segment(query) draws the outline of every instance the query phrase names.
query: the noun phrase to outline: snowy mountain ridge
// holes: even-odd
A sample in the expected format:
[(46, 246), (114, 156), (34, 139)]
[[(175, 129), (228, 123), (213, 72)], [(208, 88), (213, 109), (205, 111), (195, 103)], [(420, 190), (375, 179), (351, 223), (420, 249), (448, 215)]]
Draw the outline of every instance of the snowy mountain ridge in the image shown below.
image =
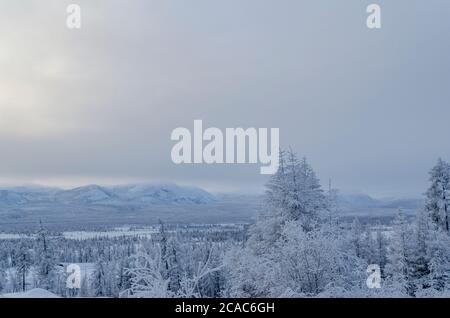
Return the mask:
[[(214, 195), (198, 187), (180, 186), (173, 184), (144, 183), (146, 184), (133, 184), (109, 186), (102, 186), (94, 184), (64, 190), (59, 188), (39, 186), (0, 187), (0, 205), (7, 206), (23, 206), (29, 204), (40, 203), (53, 204), (90, 205), (94, 204), (119, 206), (124, 205), (137, 205), (198, 204), (205, 204), (220, 201), (260, 201), (260, 195), (226, 194), (220, 194)], [(423, 206), (423, 199), (417, 198), (374, 198), (364, 193), (339, 193), (337, 199), (338, 205), (344, 209), (384, 208), (395, 209), (400, 208), (409, 209), (416, 209)]]
[(215, 196), (199, 188), (191, 187), (183, 187), (172, 184), (140, 184), (113, 186), (102, 186), (93, 184), (66, 190), (54, 188), (40, 187), (18, 187), (4, 188), (0, 189), (0, 204), (9, 206), (22, 205), (37, 203), (74, 204), (78, 205), (101, 204), (115, 205), (139, 203), (144, 204), (172, 204), (183, 203), (202, 204), (212, 202), (216, 200)]
[(348, 209), (377, 208), (400, 209), (418, 209), (422, 207), (424, 203), (424, 200), (420, 198), (403, 197), (395, 198), (374, 198), (369, 195), (362, 193), (352, 193), (350, 194), (344, 193), (338, 195), (337, 200), (338, 204), (341, 208)]

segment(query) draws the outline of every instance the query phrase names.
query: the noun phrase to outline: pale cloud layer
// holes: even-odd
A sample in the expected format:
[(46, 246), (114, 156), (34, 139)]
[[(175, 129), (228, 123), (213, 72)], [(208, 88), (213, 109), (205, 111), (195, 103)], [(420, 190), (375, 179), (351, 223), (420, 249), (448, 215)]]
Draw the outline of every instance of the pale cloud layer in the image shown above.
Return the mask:
[[(335, 185), (344, 190), (356, 189), (378, 194), (420, 194), (427, 185), (427, 171), (439, 156), (450, 160), (449, 134), (450, 26), (448, 1), (422, 0), (377, 1), (382, 7), (383, 29), (374, 31), (365, 28), (366, 6), (373, 1), (297, 0), (250, 0), (134, 1), (102, 0), (90, 1), (32, 0), (12, 1), (0, 0), (0, 143), (1, 149), (0, 182), (41, 182), (54, 184), (108, 183), (159, 180), (196, 184), (217, 190), (260, 189), (266, 178), (259, 174), (259, 166), (175, 166), (170, 159), (170, 132), (177, 127), (192, 127), (194, 119), (203, 119), (204, 125), (218, 127), (280, 127), (281, 145), (289, 146), (309, 158), (322, 180), (332, 178)], [(68, 30), (65, 26), (66, 8), (69, 3), (79, 3), (82, 9), (82, 30)]]

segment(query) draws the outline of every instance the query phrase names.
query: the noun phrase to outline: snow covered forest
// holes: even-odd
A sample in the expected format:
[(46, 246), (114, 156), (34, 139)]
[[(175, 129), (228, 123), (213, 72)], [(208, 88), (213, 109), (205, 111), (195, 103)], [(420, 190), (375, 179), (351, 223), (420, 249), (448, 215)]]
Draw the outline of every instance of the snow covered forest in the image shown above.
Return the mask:
[[(44, 222), (38, 226), (38, 230), (18, 238), (4, 238), (0, 240), (0, 295), (7, 297), (39, 288), (61, 297), (446, 297), (450, 296), (450, 238), (449, 223), (450, 185), (450, 164), (441, 160), (431, 169), (429, 187), (425, 194), (425, 205), (416, 211), (415, 217), (409, 217), (400, 209), (391, 223), (386, 225), (365, 223), (356, 218), (350, 221), (341, 217), (336, 189), (323, 190), (308, 160), (299, 158), (291, 150), (280, 153), (280, 168), (267, 184), (260, 215), (253, 225), (215, 225), (198, 227), (159, 223), (152, 235), (68, 238), (56, 231), (48, 230)], [(368, 288), (368, 267), (371, 263), (379, 266), (381, 273), (381, 288)], [(67, 267), (73, 263), (81, 268), (80, 288), (69, 288)]]

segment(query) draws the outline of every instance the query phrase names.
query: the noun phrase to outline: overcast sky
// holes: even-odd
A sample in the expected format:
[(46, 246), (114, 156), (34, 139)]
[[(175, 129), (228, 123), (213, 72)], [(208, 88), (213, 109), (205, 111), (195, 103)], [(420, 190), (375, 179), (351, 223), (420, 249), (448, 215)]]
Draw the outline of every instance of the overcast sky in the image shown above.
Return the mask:
[[(215, 191), (260, 191), (267, 177), (259, 175), (259, 165), (242, 166), (230, 165), (174, 165), (170, 158), (171, 147), (170, 132), (177, 127), (192, 128), (194, 119), (202, 119), (204, 126), (225, 127), (279, 127), (281, 146), (290, 146), (302, 156), (306, 155), (324, 185), (331, 177), (334, 186), (344, 191), (361, 191), (376, 195), (421, 195), (427, 187), (427, 173), (439, 156), (450, 161), (450, 2), (445, 0), (350, 1), (322, 0), (190, 0), (130, 1), (108, 0), (43, 0), (0, 1), (0, 184), (37, 183), (66, 186), (94, 183), (104, 184), (154, 180), (196, 185)], [(374, 1), (382, 7), (382, 30), (369, 30), (366, 26), (366, 6)], [(66, 6), (77, 2), (82, 8), (82, 30), (66, 29)]]

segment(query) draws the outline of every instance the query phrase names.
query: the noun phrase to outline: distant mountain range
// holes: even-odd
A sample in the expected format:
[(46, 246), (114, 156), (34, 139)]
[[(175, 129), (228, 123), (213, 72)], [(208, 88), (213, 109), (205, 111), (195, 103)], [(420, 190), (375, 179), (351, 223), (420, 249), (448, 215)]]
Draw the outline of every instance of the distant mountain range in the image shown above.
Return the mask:
[[(251, 205), (261, 205), (264, 198), (260, 195), (228, 194), (218, 194), (214, 195), (200, 188), (179, 186), (174, 184), (138, 184), (111, 186), (100, 186), (94, 184), (65, 190), (57, 188), (38, 186), (29, 186), (0, 188), (0, 207), (21, 208), (39, 205), (54, 206), (68, 205), (75, 206), (106, 206), (119, 208), (138, 208), (157, 205), (170, 205), (224, 203), (243, 203)], [(343, 213), (348, 212), (374, 213), (384, 211), (394, 211), (398, 209), (403, 209), (407, 212), (413, 212), (422, 207), (424, 203), (422, 199), (414, 198), (394, 198), (376, 199), (364, 193), (350, 194), (344, 194), (338, 195), (338, 204)]]
[(424, 200), (419, 198), (386, 198), (376, 199), (366, 194), (360, 193), (355, 194), (339, 194), (338, 199), (338, 203), (341, 208), (345, 210), (378, 209), (394, 209), (415, 210), (420, 209), (424, 204)]
[(17, 206), (37, 203), (82, 205), (97, 204), (115, 205), (128, 204), (179, 204), (183, 203), (198, 204), (203, 204), (213, 202), (216, 200), (215, 196), (199, 188), (191, 187), (183, 187), (172, 184), (140, 184), (136, 185), (125, 185), (108, 187), (96, 185), (89, 185), (67, 190), (38, 186), (24, 187), (13, 187), (0, 189), (0, 205)]
[[(65, 189), (37, 186), (29, 186), (0, 188), (0, 231), (25, 230), (34, 230), (41, 220), (46, 226), (58, 231), (66, 228), (78, 229), (88, 227), (120, 226), (126, 224), (155, 224), (160, 220), (170, 223), (186, 224), (191, 223), (252, 223), (265, 206), (263, 195), (255, 195), (238, 193), (212, 194), (199, 188), (178, 186), (173, 184), (135, 184), (131, 185), (109, 186), (90, 185), (69, 189)], [(377, 199), (365, 194), (344, 194), (338, 195), (339, 216), (352, 218), (357, 217), (379, 220), (392, 217), (400, 207), (408, 215), (414, 215), (423, 205), (423, 201), (419, 199), (400, 198)]]

